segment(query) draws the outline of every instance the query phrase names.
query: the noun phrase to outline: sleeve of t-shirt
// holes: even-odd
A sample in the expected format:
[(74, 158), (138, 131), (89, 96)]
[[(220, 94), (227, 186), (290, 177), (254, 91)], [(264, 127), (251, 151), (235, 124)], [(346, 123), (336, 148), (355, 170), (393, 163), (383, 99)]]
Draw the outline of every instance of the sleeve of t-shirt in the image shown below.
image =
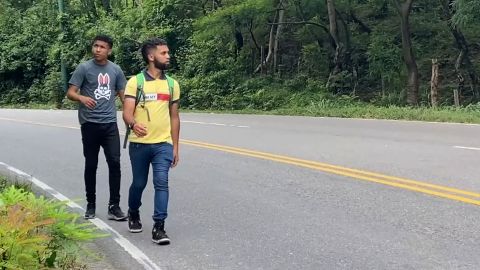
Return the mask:
[(72, 76), (69, 81), (69, 84), (77, 86), (80, 89), (83, 84), (85, 76), (85, 71), (84, 64), (79, 64), (73, 73)]
[(174, 88), (172, 101), (176, 101), (180, 99), (180, 87), (178, 82), (176, 80), (174, 83)]
[(130, 78), (126, 84), (125, 91), (125, 96), (130, 96), (135, 98), (137, 93), (137, 85), (136, 76), (134, 76)]
[(116, 83), (116, 91), (126, 90), (125, 89), (127, 81), (123, 71), (120, 67), (118, 67)]

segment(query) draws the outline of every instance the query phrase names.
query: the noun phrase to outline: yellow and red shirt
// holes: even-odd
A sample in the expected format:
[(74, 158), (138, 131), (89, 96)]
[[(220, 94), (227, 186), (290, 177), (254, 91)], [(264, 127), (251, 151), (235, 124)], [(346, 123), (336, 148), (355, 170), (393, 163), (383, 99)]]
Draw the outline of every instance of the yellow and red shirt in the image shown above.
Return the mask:
[[(145, 79), (143, 87), (145, 95), (145, 101), (140, 99), (135, 109), (134, 116), (135, 122), (144, 124), (147, 128), (147, 135), (140, 138), (136, 136), (134, 132), (131, 132), (129, 136), (129, 141), (132, 142), (150, 144), (165, 142), (172, 143), (169, 107), (169, 102), (178, 101), (180, 97), (180, 88), (178, 83), (175, 79), (174, 82), (173, 97), (171, 98), (166, 78), (164, 79), (156, 79), (151, 76), (145, 71), (143, 71)], [(125, 90), (125, 96), (136, 97), (137, 93), (137, 80), (136, 76), (134, 76), (128, 80)], [(148, 121), (147, 110), (150, 116), (150, 121)]]

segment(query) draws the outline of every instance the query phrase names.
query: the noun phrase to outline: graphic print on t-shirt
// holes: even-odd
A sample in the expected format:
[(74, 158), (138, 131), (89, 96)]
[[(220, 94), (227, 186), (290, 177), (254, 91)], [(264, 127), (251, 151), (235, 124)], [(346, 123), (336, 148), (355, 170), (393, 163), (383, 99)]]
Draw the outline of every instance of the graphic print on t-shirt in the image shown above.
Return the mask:
[(98, 78), (98, 85), (94, 92), (95, 96), (95, 99), (100, 100), (98, 99), (104, 98), (108, 100), (109, 100), (111, 95), (110, 84), (110, 78), (107, 72), (106, 74), (99, 73)]

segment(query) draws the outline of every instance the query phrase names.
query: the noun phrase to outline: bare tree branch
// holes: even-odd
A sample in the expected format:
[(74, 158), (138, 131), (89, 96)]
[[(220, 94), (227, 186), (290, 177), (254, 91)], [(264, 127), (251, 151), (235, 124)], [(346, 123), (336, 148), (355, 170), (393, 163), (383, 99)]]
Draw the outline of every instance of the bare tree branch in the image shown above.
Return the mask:
[(296, 22), (291, 22), (273, 23), (268, 23), (268, 25), (278, 25), (282, 24), (297, 25), (301, 24), (306, 25), (313, 25), (319, 27), (323, 29), (328, 33), (329, 31), (328, 27), (319, 23), (308, 21), (300, 21)]
[(249, 30), (252, 40), (254, 43), (254, 44), (259, 51), (261, 49), (257, 42), (253, 32), (253, 19), (251, 19), (250, 24)]

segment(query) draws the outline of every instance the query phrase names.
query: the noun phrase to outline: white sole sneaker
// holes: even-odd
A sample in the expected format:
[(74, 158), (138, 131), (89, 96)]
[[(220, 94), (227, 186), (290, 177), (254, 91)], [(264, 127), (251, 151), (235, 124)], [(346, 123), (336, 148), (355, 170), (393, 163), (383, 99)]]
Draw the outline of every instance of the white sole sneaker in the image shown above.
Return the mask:
[(127, 220), (128, 217), (127, 216), (123, 217), (119, 217), (121, 218), (115, 216), (111, 214), (108, 214), (108, 219), (110, 220), (123, 221)]
[(161, 238), (163, 239), (156, 240), (152, 239), (152, 243), (153, 242), (160, 245), (166, 245), (170, 244), (170, 239), (168, 238)]

